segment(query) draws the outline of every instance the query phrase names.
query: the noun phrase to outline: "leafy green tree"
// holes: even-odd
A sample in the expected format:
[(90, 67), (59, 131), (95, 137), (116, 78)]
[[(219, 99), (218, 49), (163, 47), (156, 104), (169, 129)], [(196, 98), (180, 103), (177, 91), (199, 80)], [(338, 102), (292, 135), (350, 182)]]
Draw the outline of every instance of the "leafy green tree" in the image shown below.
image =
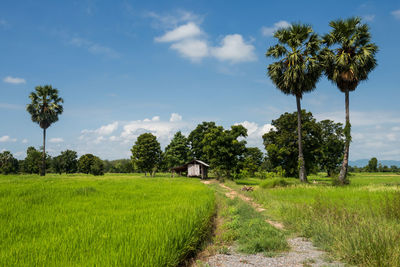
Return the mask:
[(349, 115), (349, 92), (354, 91), (361, 81), (367, 80), (369, 74), (377, 65), (375, 55), (379, 49), (373, 42), (372, 44), (368, 24), (361, 24), (361, 19), (356, 17), (344, 20), (330, 21), (331, 32), (327, 34), (322, 38), (327, 47), (321, 52), (321, 57), (324, 64), (325, 73), (328, 79), (337, 85), (338, 89), (345, 94), (345, 109), (346, 113), (345, 134), (346, 139), (343, 160), (339, 176), (339, 180), (341, 184), (348, 184), (347, 174), (349, 155), (349, 150), (351, 139), (351, 127)]
[(146, 176), (148, 172), (153, 176), (154, 176), (156, 169), (161, 162), (161, 157), (162, 151), (159, 143), (154, 135), (150, 133), (144, 133), (138, 137), (136, 141), (131, 150), (132, 154), (131, 158), (134, 165), (137, 169), (145, 173)]
[(215, 123), (216, 122), (202, 122), (201, 124), (197, 125), (197, 127), (189, 134), (188, 139), (191, 148), (192, 156), (197, 159), (201, 160), (205, 162), (209, 162), (211, 160), (206, 157), (206, 156), (203, 149), (204, 149), (204, 145), (203, 141), (206, 134), (212, 129), (218, 128), (217, 127)]
[(103, 175), (104, 173), (104, 165), (102, 160), (96, 156), (95, 156), (91, 154), (85, 154), (80, 157), (77, 164), (78, 166), (78, 172), (83, 173), (97, 175)]
[(187, 163), (191, 156), (191, 153), (188, 140), (179, 130), (174, 136), (169, 145), (165, 147), (165, 152), (163, 156), (163, 159), (168, 169), (185, 164), (186, 163)]
[(35, 87), (35, 92), (31, 92), (29, 98), (31, 99), (31, 103), (27, 105), (26, 109), (30, 113), (32, 121), (39, 124), (39, 125), (43, 130), (43, 144), (42, 161), (42, 165), (40, 175), (44, 176), (46, 172), (46, 155), (45, 148), (46, 132), (47, 128), (51, 126), (52, 123), (58, 121), (58, 117), (63, 111), (63, 106), (60, 104), (63, 103), (63, 99), (58, 96), (58, 90), (54, 88), (54, 90), (51, 85), (47, 85), (43, 86), (39, 86)]
[(259, 171), (263, 162), (264, 156), (264, 155), (261, 150), (257, 147), (247, 147), (244, 153), (243, 169), (247, 171), (250, 175), (254, 176), (255, 172)]
[(391, 165), (390, 167), (390, 171), (393, 172), (399, 172), (399, 167), (395, 165)]
[(327, 171), (328, 176), (333, 176), (341, 162), (343, 157), (343, 153), (345, 142), (344, 137), (344, 133), (343, 128), (341, 123), (336, 123), (330, 120), (324, 120), (318, 123), (321, 130), (321, 139), (320, 143), (321, 147), (321, 156), (319, 159), (319, 164), (323, 170)]
[(108, 161), (108, 160), (103, 161), (104, 165), (104, 170), (105, 172), (116, 173), (133, 173), (134, 171), (133, 165), (131, 160), (129, 159), (119, 159), (117, 160)]
[(297, 129), (298, 131), (298, 159), (299, 177), (302, 182), (307, 182), (306, 168), (306, 164), (303, 151), (302, 138), (301, 100), (304, 93), (314, 90), (315, 86), (321, 75), (322, 70), (321, 65), (318, 59), (318, 54), (320, 47), (320, 40), (317, 34), (315, 34), (310, 26), (297, 24), (292, 24), (290, 27), (281, 29), (275, 32), (274, 37), (278, 39), (278, 44), (269, 48), (266, 54), (267, 57), (271, 57), (280, 60), (273, 63), (268, 66), (268, 75), (277, 88), (286, 94), (294, 95), (296, 98), (298, 121)]
[(24, 160), (23, 168), (23, 172), (33, 174), (31, 173), (39, 174), (41, 170), (42, 160), (42, 153), (34, 148), (35, 147), (28, 147), (27, 150), (27, 155), (25, 159)]
[(77, 170), (77, 153), (76, 151), (68, 150), (64, 150), (66, 151), (62, 151), (60, 157), (61, 157), (62, 171), (66, 173), (75, 173)]
[(52, 170), (55, 173), (62, 174), (63, 170), (62, 161), (61, 155), (54, 157), (53, 158), (51, 162)]
[[(281, 172), (286, 176), (293, 177), (298, 175), (299, 167), (298, 147), (296, 143), (298, 130), (297, 132), (297, 112), (292, 113), (284, 113), (277, 119), (272, 121), (274, 129), (263, 135), (263, 142), (268, 155), (268, 165), (274, 169), (274, 171)], [(313, 118), (312, 113), (302, 110), (301, 121), (303, 129), (302, 130), (302, 139), (304, 142), (304, 148), (305, 168), (307, 172), (312, 172), (317, 170), (318, 166), (318, 160), (321, 154), (321, 147), (320, 143), (321, 139), (321, 129), (315, 119)]]
[(90, 167), (90, 173), (96, 176), (103, 175), (104, 175), (104, 166), (103, 161), (99, 158), (95, 156), (94, 157), (92, 163)]
[(367, 166), (366, 165), (366, 170), (369, 172), (378, 172), (378, 162), (377, 158), (374, 157), (370, 159)]
[(209, 129), (201, 142), (203, 149), (204, 156), (209, 160), (210, 166), (215, 171), (216, 171), (219, 178), (225, 175), (229, 178), (231, 177), (231, 173), (237, 171), (238, 163), (242, 161), (246, 148), (246, 141), (244, 140), (239, 141), (238, 139), (247, 137), (247, 129), (240, 125), (231, 126), (231, 130), (226, 130), (221, 126)]
[(85, 154), (80, 157), (78, 161), (78, 172), (83, 173), (89, 174), (91, 169), (91, 167), (94, 161), (94, 158), (95, 156), (91, 154)]
[(1, 153), (0, 154), (0, 173), (4, 174), (17, 173), (19, 168), (18, 164), (18, 160), (14, 158), (11, 152), (9, 151), (5, 151)]

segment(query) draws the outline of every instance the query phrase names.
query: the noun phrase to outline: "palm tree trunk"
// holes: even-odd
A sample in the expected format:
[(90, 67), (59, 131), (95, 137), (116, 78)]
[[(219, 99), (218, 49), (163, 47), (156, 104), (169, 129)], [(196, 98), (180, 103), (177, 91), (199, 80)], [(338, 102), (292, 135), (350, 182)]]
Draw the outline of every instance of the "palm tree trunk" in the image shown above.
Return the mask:
[(46, 130), (47, 129), (43, 128), (43, 146), (42, 161), (41, 176), (45, 176), (46, 170), (46, 162), (45, 145), (46, 134)]
[(300, 105), (301, 96), (297, 95), (296, 94), (297, 109), (298, 129), (298, 148), (299, 152), (298, 159), (299, 177), (301, 182), (307, 182), (307, 178), (306, 174), (304, 157), (303, 155), (302, 136), (302, 132), (301, 113), (301, 103)]
[(348, 165), (349, 153), (349, 148), (351, 140), (351, 134), (350, 136), (351, 127), (349, 115), (349, 91), (348, 88), (345, 92), (345, 107), (346, 113), (345, 132), (345, 138), (346, 138), (345, 142), (345, 146), (343, 160), (339, 176), (339, 180), (340, 184), (345, 185), (343, 184), (348, 184), (349, 182), (347, 178)]

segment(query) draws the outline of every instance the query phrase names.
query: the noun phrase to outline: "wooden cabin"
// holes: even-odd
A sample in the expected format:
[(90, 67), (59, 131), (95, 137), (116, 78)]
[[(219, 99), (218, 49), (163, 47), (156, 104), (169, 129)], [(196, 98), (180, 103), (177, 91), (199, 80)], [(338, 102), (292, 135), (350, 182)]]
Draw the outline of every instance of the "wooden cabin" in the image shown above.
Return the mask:
[(187, 177), (199, 177), (203, 179), (208, 178), (208, 171), (209, 165), (199, 160), (192, 160), (192, 161), (181, 166), (178, 166), (171, 169), (172, 175), (173, 177), (176, 172), (180, 175), (184, 172), (188, 173), (187, 174)]

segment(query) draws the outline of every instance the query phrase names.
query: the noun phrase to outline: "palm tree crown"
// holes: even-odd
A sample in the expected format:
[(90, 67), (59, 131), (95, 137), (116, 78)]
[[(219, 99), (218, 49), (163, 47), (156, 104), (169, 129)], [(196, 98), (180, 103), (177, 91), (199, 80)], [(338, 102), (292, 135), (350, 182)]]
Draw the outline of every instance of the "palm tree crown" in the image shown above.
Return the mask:
[(36, 92), (32, 92), (29, 97), (31, 99), (31, 103), (27, 105), (27, 110), (31, 115), (32, 121), (38, 123), (42, 129), (46, 129), (54, 122), (58, 121), (58, 117), (63, 111), (63, 106), (60, 104), (63, 103), (63, 99), (58, 96), (58, 90), (50, 85), (42, 86), (38, 86), (34, 88)]
[[(339, 20), (330, 22), (332, 31), (323, 37), (323, 42), (327, 47), (321, 53), (325, 67), (325, 72), (328, 79), (335, 83), (342, 92), (351, 91), (355, 90), (360, 81), (366, 80), (369, 74), (377, 65), (375, 55), (379, 48), (373, 43), (371, 43), (371, 36), (369, 32), (369, 28), (367, 24), (361, 24), (361, 18), (356, 17), (345, 20)], [(332, 51), (329, 47), (333, 47)]]
[(295, 95), (301, 98), (304, 93), (312, 91), (315, 87), (318, 80), (321, 75), (322, 69), (318, 61), (317, 55), (320, 45), (320, 40), (317, 34), (314, 33), (311, 27), (307, 25), (294, 24), (287, 28), (278, 30), (273, 36), (278, 39), (278, 44), (269, 48), (266, 54), (267, 57), (272, 57), (280, 60), (269, 65), (268, 68), (268, 74), (273, 82), (283, 93)]

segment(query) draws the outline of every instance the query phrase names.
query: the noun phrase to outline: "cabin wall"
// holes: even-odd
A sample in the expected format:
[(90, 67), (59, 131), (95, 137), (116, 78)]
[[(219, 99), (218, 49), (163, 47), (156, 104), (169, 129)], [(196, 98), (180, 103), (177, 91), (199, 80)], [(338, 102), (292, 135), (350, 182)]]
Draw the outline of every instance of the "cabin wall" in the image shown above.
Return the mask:
[(189, 164), (188, 167), (188, 177), (197, 176), (201, 176), (200, 169), (200, 165), (198, 164)]

